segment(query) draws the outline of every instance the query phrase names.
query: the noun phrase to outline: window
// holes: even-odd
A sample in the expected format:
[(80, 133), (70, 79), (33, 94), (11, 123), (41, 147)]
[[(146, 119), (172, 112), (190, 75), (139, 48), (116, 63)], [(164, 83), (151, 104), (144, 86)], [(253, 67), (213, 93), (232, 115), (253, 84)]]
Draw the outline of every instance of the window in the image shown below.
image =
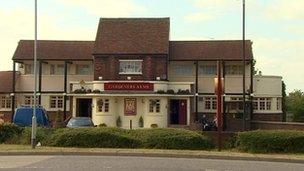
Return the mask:
[(281, 98), (277, 98), (277, 110), (281, 110), (282, 108), (282, 103)]
[(32, 64), (25, 64), (25, 74), (34, 74), (34, 69)]
[(11, 104), (12, 102), (10, 97), (2, 96), (1, 99), (1, 104), (0, 108), (6, 109), (11, 108)]
[(191, 65), (173, 65), (173, 73), (177, 75), (188, 76), (192, 76), (193, 74), (193, 66)]
[(236, 110), (243, 110), (243, 98), (241, 97), (231, 97), (231, 101), (234, 103), (231, 103), (231, 109)]
[(216, 97), (205, 97), (205, 109), (208, 110), (216, 110), (217, 108), (217, 102)]
[[(34, 104), (34, 96), (24, 96), (24, 104), (26, 105), (33, 106)], [(37, 96), (36, 103), (37, 105), (38, 103), (38, 98)]]
[(142, 60), (119, 60), (119, 74), (142, 74)]
[(260, 110), (264, 111), (267, 110), (271, 110), (271, 106), (272, 106), (271, 102), (271, 98), (255, 98), (253, 101), (253, 109), (256, 110)]
[(53, 75), (63, 75), (64, 73), (64, 65), (50, 65), (50, 74)]
[(97, 102), (97, 112), (107, 112), (105, 113), (109, 112), (109, 99), (98, 99)]
[(63, 108), (63, 97), (61, 96), (51, 96), (50, 99), (50, 108)]
[(225, 69), (225, 73), (228, 75), (242, 75), (243, 71), (243, 66), (241, 65), (227, 65)]
[(217, 66), (215, 65), (203, 65), (199, 66), (199, 71), (198, 69), (199, 75), (216, 75), (217, 73)]
[(158, 99), (152, 99), (150, 100), (149, 101), (149, 112), (152, 113), (160, 113), (160, 100)]
[(92, 65), (76, 65), (76, 74), (79, 75), (90, 75), (91, 73), (91, 69), (92, 71), (91, 66)]

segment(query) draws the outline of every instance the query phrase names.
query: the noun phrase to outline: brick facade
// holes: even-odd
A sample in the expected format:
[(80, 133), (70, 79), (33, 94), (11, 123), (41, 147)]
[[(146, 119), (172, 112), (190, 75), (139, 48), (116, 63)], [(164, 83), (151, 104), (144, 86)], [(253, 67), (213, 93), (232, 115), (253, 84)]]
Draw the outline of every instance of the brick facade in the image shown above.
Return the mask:
[[(150, 80), (148, 81), (155, 80), (157, 76), (158, 77), (165, 76), (167, 79), (167, 58), (166, 56), (162, 56), (148, 55), (140, 56), (136, 55), (135, 57), (133, 56), (123, 56), (118, 57), (114, 56), (95, 56), (94, 61), (94, 79), (99, 81), (99, 77), (102, 77), (104, 81), (105, 80), (126, 80), (128, 76), (132, 76), (132, 80)], [(138, 75), (120, 75), (119, 72), (119, 60), (122, 59), (141, 59), (143, 60), (142, 67), (142, 74)]]
[(251, 120), (265, 121), (269, 121), (282, 122), (283, 120), (283, 113), (269, 113), (265, 114), (261, 113), (254, 113), (252, 116)]

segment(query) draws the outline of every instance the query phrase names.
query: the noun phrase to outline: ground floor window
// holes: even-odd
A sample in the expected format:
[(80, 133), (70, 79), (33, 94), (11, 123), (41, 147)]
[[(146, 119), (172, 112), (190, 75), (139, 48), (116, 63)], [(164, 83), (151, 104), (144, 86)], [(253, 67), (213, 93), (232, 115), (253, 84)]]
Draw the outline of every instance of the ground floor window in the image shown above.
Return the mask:
[(277, 98), (277, 110), (282, 110), (282, 103), (281, 98)]
[(63, 96), (51, 96), (50, 99), (50, 108), (54, 108), (52, 109), (57, 108), (63, 108)]
[(260, 110), (264, 111), (267, 110), (271, 110), (272, 103), (271, 102), (271, 98), (254, 98), (253, 103), (253, 109), (256, 110)]
[(216, 110), (217, 108), (217, 102), (216, 97), (206, 97), (204, 98), (205, 104), (205, 109), (208, 110)]
[(160, 113), (160, 100), (158, 99), (150, 99), (149, 102), (149, 112), (152, 113)]
[(4, 96), (2, 96), (1, 99), (1, 104), (0, 108), (5, 109), (11, 108), (12, 101), (10, 97)]
[[(24, 104), (26, 105), (33, 106), (34, 104), (34, 96), (24, 96)], [(38, 103), (38, 98), (37, 96), (36, 103), (37, 105)]]
[(98, 99), (97, 102), (97, 112), (106, 112), (104, 113), (109, 112), (109, 108), (110, 104), (109, 103), (109, 99)]

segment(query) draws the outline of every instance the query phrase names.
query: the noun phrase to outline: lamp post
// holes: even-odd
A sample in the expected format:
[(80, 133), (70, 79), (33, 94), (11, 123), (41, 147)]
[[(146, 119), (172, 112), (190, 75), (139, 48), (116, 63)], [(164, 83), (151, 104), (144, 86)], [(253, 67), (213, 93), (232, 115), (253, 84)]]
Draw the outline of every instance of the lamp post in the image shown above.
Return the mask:
[(245, 43), (245, 0), (243, 0), (242, 4), (243, 8), (243, 16), (242, 20), (243, 18), (242, 31), (242, 44), (243, 60), (243, 131), (247, 130), (246, 129), (246, 106), (245, 102), (246, 104), (246, 99), (245, 99), (246, 97), (245, 92), (246, 94), (245, 85), (245, 75), (246, 67), (245, 54), (246, 56), (245, 49), (246, 51), (245, 45), (246, 41)]
[(36, 116), (37, 100), (37, 0), (35, 0), (35, 32), (34, 49), (34, 96), (32, 120), (32, 124), (31, 141), (31, 147), (34, 149), (36, 145), (36, 135), (37, 121)]

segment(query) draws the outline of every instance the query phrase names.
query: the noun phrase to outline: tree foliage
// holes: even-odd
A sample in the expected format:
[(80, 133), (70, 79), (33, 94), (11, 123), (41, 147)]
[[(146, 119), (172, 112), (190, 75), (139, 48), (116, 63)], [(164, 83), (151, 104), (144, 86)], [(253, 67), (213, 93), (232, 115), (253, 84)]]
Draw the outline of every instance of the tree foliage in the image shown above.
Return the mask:
[(286, 103), (287, 111), (291, 112), (293, 115), (293, 121), (296, 122), (304, 122), (304, 93), (300, 90), (294, 90), (293, 92), (289, 93), (289, 94), (286, 99)]

